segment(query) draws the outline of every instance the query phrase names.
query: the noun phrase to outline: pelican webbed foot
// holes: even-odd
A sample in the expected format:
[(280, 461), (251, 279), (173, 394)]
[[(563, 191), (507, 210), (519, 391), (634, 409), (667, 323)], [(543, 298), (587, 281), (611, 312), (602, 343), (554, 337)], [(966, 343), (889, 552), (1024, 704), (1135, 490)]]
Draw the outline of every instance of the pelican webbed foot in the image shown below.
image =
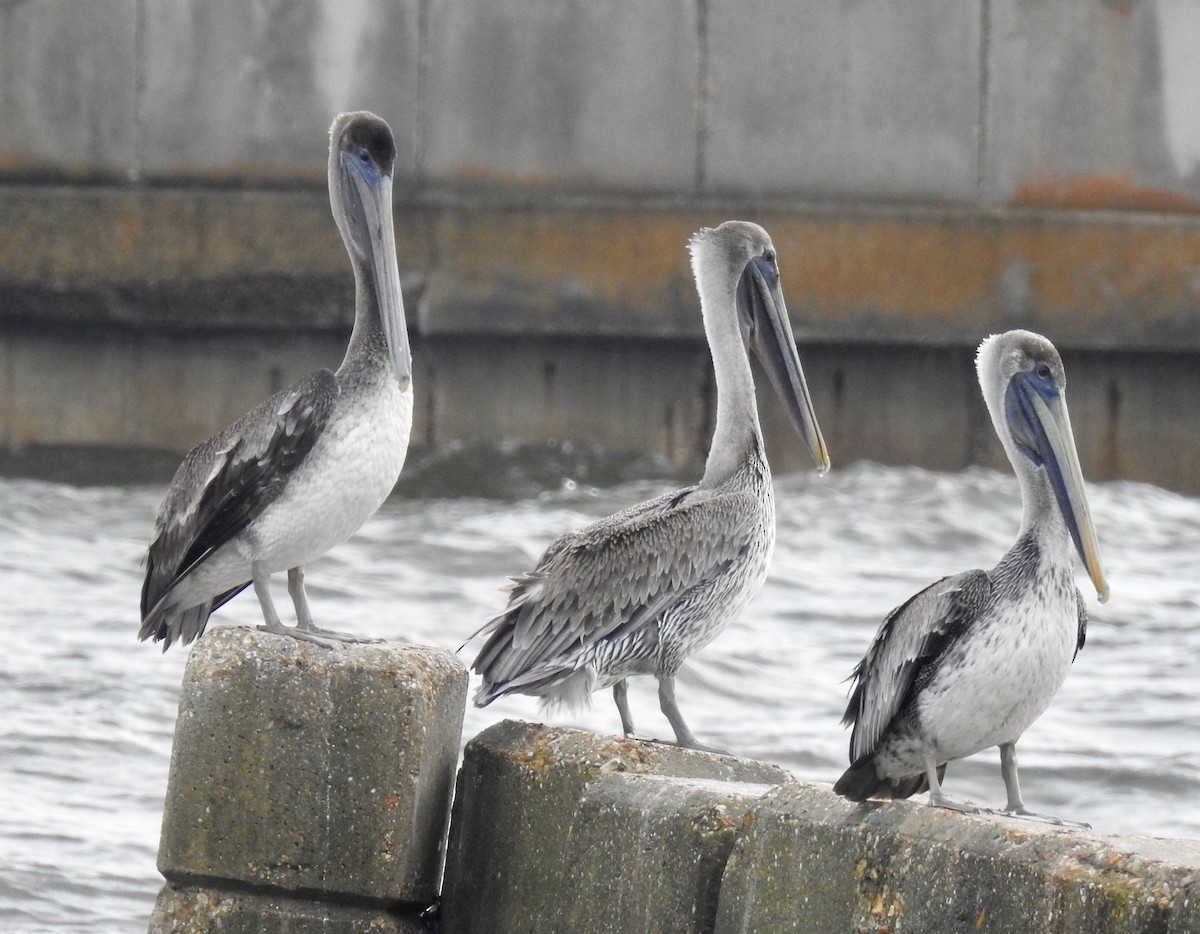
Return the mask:
[(1000, 745), (1001, 766), (1002, 776), (1006, 786), (1007, 802), (1003, 809), (989, 812), (1003, 816), (1061, 826), (1069, 826), (1084, 829), (1090, 829), (1090, 825), (1086, 823), (1076, 822), (1028, 810), (1024, 805), (1019, 782), (1015, 742)]
[(699, 742), (694, 736), (690, 736), (685, 740), (669, 740), (653, 738), (648, 741), (661, 745), (694, 750), (711, 754), (727, 756), (733, 756), (731, 752), (725, 749), (709, 745)]
[(987, 813), (987, 809), (981, 807), (967, 800), (954, 798), (939, 791), (931, 791), (928, 798), (928, 805), (967, 814), (978, 814)]
[(661, 675), (659, 681), (659, 692), (660, 708), (670, 723), (676, 735), (675, 741), (653, 740), (659, 744), (676, 746), (719, 755), (732, 755), (728, 751), (700, 743), (691, 731), (678, 708), (674, 692), (674, 675)]
[(1023, 805), (1013, 806), (1011, 803), (1002, 809), (990, 809), (985, 812), (1000, 816), (1058, 826), (1071, 827), (1082, 829), (1091, 829), (1091, 825), (1085, 822), (1078, 822), (1050, 815), (1043, 814), (1026, 809)]

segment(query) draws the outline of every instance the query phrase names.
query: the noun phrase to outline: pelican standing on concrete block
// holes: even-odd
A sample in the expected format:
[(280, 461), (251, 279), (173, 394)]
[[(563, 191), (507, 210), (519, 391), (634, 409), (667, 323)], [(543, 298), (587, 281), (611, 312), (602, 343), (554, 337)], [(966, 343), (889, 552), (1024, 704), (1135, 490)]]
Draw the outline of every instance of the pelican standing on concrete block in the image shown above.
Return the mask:
[(1025, 331), (1012, 331), (985, 339), (976, 355), (979, 381), (992, 421), (1020, 483), (1024, 515), (1016, 543), (992, 571), (973, 570), (943, 579), (920, 592), (886, 618), (867, 653), (853, 672), (854, 689), (843, 722), (853, 725), (849, 766), (833, 790), (851, 799), (904, 798), (929, 789), (929, 804), (971, 812), (982, 809), (945, 796), (940, 787), (947, 762), (999, 745), (1009, 815), (1041, 817), (1026, 809), (1019, 788), (1015, 746), (1022, 733), (1046, 710), (1085, 639), (1087, 611), (1074, 579), (1074, 552), (1078, 553), (1103, 603), (1108, 595), (1066, 406), (1064, 369), (1055, 347), (1044, 337)]
[(480, 707), (505, 694), (522, 693), (574, 707), (588, 702), (592, 693), (611, 685), (626, 736), (636, 734), (627, 699), (627, 677), (650, 673), (658, 678), (660, 704), (681, 746), (701, 748), (678, 709), (674, 694), (674, 676), (686, 658), (709, 643), (761, 590), (774, 544), (775, 523), (771, 476), (764, 455), (748, 349), (756, 351), (796, 427), (823, 473), (830, 463), (810, 400), (781, 291), (775, 250), (765, 230), (751, 223), (730, 221), (715, 229), (702, 229), (691, 239), (690, 252), (717, 384), (717, 423), (701, 483), (640, 504), (555, 540), (532, 571), (516, 579), (506, 609), (479, 631), (489, 635), (473, 666), (484, 680), (473, 700)]
[[(411, 362), (393, 232), (392, 181), (396, 147), (389, 126), (371, 113), (339, 115), (332, 124), (328, 178), (333, 214), (351, 258), (356, 282), (356, 315), (347, 353), (336, 373), (323, 368), (274, 395), (184, 457), (158, 515), (142, 592), (140, 640), (189, 643), (202, 633), (211, 612), (253, 583), (269, 631), (324, 645), (361, 639), (316, 628), (304, 592), (304, 566), (351, 536), (379, 507), (396, 484), (406, 453), (412, 418)], [(295, 628), (281, 624), (269, 594), (269, 575), (286, 570), (297, 617)]]

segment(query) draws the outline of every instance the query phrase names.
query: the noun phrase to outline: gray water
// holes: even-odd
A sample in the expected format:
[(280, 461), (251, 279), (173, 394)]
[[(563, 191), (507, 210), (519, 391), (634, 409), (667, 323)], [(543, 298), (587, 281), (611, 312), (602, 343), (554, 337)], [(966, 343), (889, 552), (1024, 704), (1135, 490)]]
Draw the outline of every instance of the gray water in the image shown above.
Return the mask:
[[(28, 480), (0, 480), (0, 887), (0, 931), (143, 931), (161, 881), (154, 864), (174, 718), (186, 649), (162, 654), (135, 639), (142, 556), (164, 486), (82, 487)], [(858, 464), (821, 478), (811, 474), (777, 477), (778, 541), (771, 575), (762, 594), (742, 619), (686, 667), (679, 681), (679, 703), (700, 739), (740, 754), (783, 764), (800, 779), (829, 782), (845, 767), (848, 737), (839, 722), (846, 700), (845, 679), (888, 610), (943, 573), (993, 564), (1014, 538), (1020, 509), (1013, 477), (978, 469), (952, 475)], [(1026, 734), (1020, 746), (1025, 801), (1035, 809), (1091, 822), (1098, 831), (1200, 838), (1200, 501), (1144, 485), (1113, 483), (1089, 488), (1113, 599), (1101, 608), (1081, 575), (1092, 618), (1086, 647), (1049, 711)], [(653, 462), (525, 456), (507, 449), (476, 449), (435, 456), (423, 482), (391, 500), (357, 537), (308, 569), (309, 597), (320, 624), (382, 637), (455, 648), (502, 604), (505, 576), (527, 569), (554, 535), (668, 488)], [(466, 714), (465, 737), (502, 718), (543, 719), (614, 733), (620, 723), (607, 692), (582, 716), (540, 712), (532, 699), (506, 699)], [(1004, 803), (996, 751), (950, 766), (946, 790), (992, 806)], [(634, 714), (644, 734), (671, 735), (645, 679), (631, 691)], [(212, 624), (254, 625), (261, 621), (255, 598), (245, 593), (217, 614)], [(476, 496), (440, 497), (461, 477), (474, 477)], [(594, 488), (631, 475), (660, 477)], [(291, 606), (280, 584), (280, 607)]]

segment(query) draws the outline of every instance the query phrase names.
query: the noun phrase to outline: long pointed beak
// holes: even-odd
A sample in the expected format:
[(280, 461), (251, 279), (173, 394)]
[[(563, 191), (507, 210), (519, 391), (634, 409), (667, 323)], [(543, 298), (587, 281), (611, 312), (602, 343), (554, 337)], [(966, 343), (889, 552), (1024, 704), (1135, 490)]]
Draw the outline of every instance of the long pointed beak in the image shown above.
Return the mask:
[(802, 368), (777, 274), (760, 257), (750, 260), (743, 275), (742, 297), (752, 306), (753, 323), (749, 345), (762, 364), (793, 425), (809, 449), (822, 475), (830, 470), (830, 458), (815, 413)]
[(1110, 594), (1101, 565), (1098, 542), (1093, 526), (1065, 399), (1060, 394), (1045, 398), (1031, 384), (1020, 382), (1021, 394), (1031, 407), (1023, 410), (1032, 428), (1037, 451), (1048, 473), (1060, 508), (1078, 553), (1096, 590), (1100, 603), (1106, 602)]
[(368, 233), (370, 247), (368, 257), (382, 325), (393, 360), (401, 392), (409, 389), (412, 377), (412, 360), (398, 270), (394, 232), (391, 177), (386, 175), (372, 177), (363, 171), (355, 159), (347, 155), (345, 161), (365, 229)]

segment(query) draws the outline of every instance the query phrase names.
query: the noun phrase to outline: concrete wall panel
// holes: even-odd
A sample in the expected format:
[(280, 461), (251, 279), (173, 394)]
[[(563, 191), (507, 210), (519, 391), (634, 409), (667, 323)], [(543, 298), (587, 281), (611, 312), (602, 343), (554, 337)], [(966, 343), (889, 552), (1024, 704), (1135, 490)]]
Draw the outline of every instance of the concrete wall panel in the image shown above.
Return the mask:
[(397, 138), (399, 172), (409, 174), (415, 168), (418, 58), (417, 0), (363, 0), (244, 3), (233, 0), (174, 0), (146, 5), (145, 86), (142, 102), (145, 171), (152, 175), (195, 174), (253, 180), (276, 177), (323, 180), (328, 148), (327, 130), (335, 114), (344, 110), (371, 109), (390, 122)]
[(1036, 4), (1025, 0), (996, 0), (992, 3), (988, 73), (984, 198), (991, 202), (1083, 208), (1117, 207), (1150, 210), (1200, 210), (1200, 120), (1196, 106), (1200, 74), (1191, 75), (1200, 28), (1193, 4), (1083, 0)]
[(90, 0), (86, 4), (64, 0), (28, 0), (0, 3), (0, 178), (6, 175), (126, 176), (134, 166), (135, 138), (135, 40), (136, 0)]
[(928, 0), (920, 4), (897, 4), (884, 0), (752, 0), (713, 0), (707, 28), (709, 46), (706, 184), (712, 191), (751, 192), (787, 191), (808, 197), (971, 202), (976, 194), (976, 133), (979, 110), (980, 0)]
[(429, 132), (426, 164), (432, 177), (527, 183), (689, 189), (694, 181), (698, 66), (695, 1), (681, 0), (632, 5), (614, 0), (494, 0), (486, 4), (457, 0), (432, 5), (430, 28)]

